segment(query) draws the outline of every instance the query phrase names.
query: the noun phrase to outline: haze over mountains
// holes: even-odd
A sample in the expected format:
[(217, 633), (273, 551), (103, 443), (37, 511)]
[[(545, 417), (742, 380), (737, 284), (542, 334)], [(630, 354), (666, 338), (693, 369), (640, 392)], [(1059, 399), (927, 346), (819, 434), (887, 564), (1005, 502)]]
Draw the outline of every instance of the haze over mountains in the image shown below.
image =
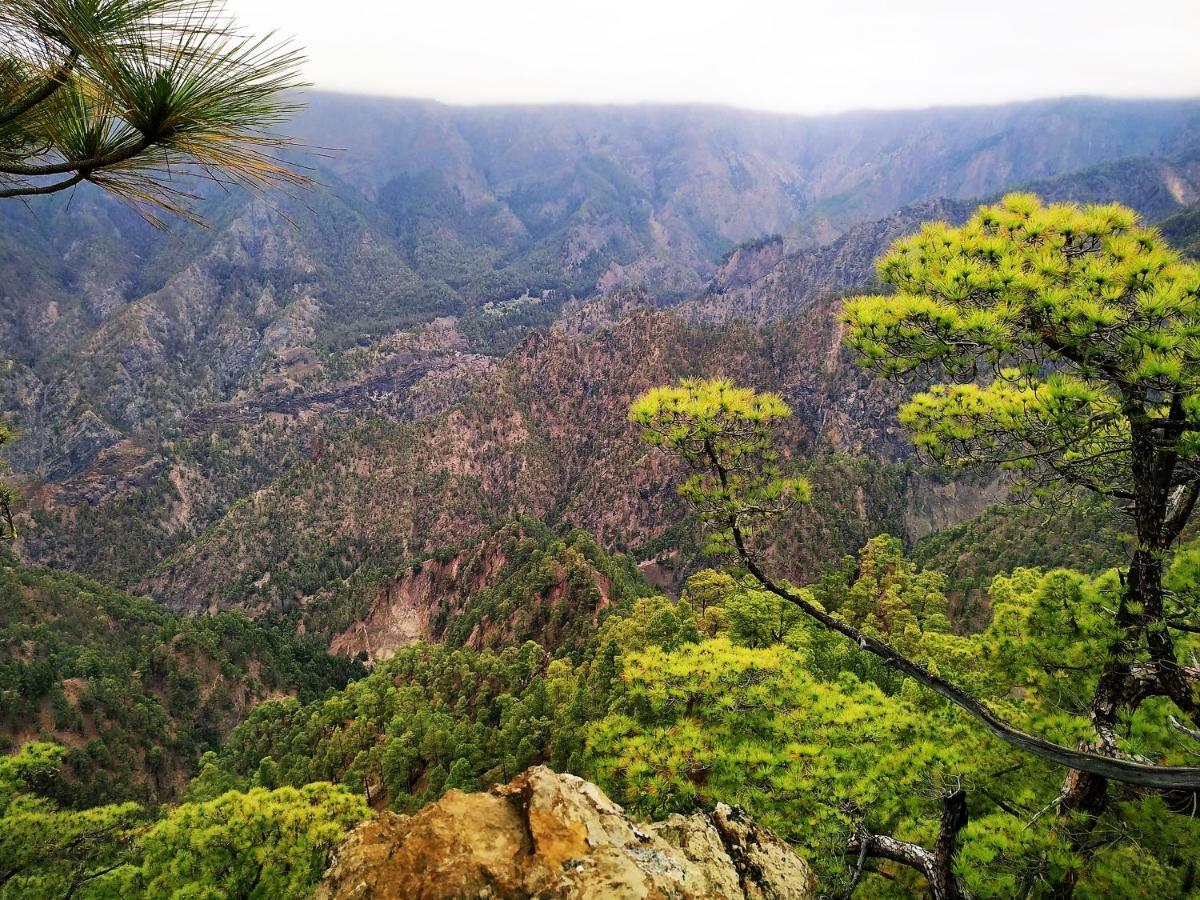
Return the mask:
[[(205, 187), (207, 228), (151, 229), (127, 209), (90, 193), (1, 209), (0, 265), (5, 285), (0, 345), (10, 361), (3, 383), (3, 406), (22, 433), (10, 456), (31, 497), (22, 554), (137, 586), (181, 610), (235, 605), (252, 612), (294, 610), (308, 597), (336, 606), (340, 583), (367, 563), (395, 566), (525, 513), (559, 527), (586, 526), (609, 547), (663, 553), (685, 541), (670, 527), (680, 514), (656, 460), (634, 440), (623, 411), (639, 390), (685, 375), (722, 373), (783, 393), (796, 409), (795, 451), (853, 452), (887, 465), (907, 459), (886, 388), (855, 371), (840, 348), (835, 299), (871, 283), (873, 259), (894, 239), (928, 218), (963, 219), (974, 201), (1027, 185), (1051, 199), (1119, 200), (1159, 222), (1200, 199), (1200, 103), (1071, 99), (1004, 106), (801, 118), (691, 107), (450, 107), (424, 102), (316, 95), (294, 126), (301, 143), (341, 149), (311, 158), (320, 186), (287, 199)], [(884, 525), (913, 539), (972, 514), (996, 496), (992, 486), (954, 497), (952, 514), (925, 499), (915, 512), (907, 474), (867, 472), (828, 479), (841, 488), (822, 537), (796, 537), (795, 572), (812, 574), (821, 559), (854, 549)], [(1193, 232), (1186, 214), (1174, 220), (1183, 244)]]

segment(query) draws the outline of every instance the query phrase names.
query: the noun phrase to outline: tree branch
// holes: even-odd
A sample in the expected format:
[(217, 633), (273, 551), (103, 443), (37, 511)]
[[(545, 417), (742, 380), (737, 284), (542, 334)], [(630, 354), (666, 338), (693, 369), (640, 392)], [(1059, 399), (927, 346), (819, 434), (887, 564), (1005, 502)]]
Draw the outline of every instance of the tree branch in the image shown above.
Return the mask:
[(1185, 735), (1200, 741), (1200, 729), (1192, 729), (1182, 724), (1174, 715), (1168, 717), (1170, 725), (1176, 730)]
[(51, 97), (65, 84), (68, 77), (75, 66), (79, 56), (78, 51), (72, 50), (68, 56), (40, 87), (6, 110), (0, 112), (0, 126), (9, 123)]
[(68, 189), (87, 179), (90, 171), (84, 170), (77, 173), (71, 177), (61, 181), (39, 186), (25, 186), (16, 188), (0, 189), (0, 199), (26, 196), (45, 195)]
[(1200, 497), (1200, 480), (1195, 480), (1174, 490), (1170, 499), (1167, 517), (1163, 527), (1164, 540), (1169, 544), (1177, 538), (1186, 526)]
[(62, 162), (42, 165), (33, 165), (10, 162), (0, 162), (0, 173), (25, 177), (37, 177), (83, 171), (92, 171), (113, 166), (129, 160), (139, 155), (160, 140), (160, 136), (143, 134), (134, 142), (101, 155), (81, 160), (67, 160)]
[(886, 643), (829, 614), (790, 589), (779, 584), (762, 570), (746, 547), (742, 530), (735, 519), (731, 524), (735, 547), (747, 570), (770, 592), (793, 605), (826, 627), (852, 640), (859, 648), (876, 656), (897, 670), (913, 678), (976, 719), (991, 733), (1011, 746), (1057, 765), (1127, 784), (1167, 791), (1177, 790), (1200, 791), (1200, 768), (1149, 765), (1068, 748), (1022, 731), (997, 715), (975, 697), (907, 657)]
[(899, 863), (915, 870), (927, 880), (931, 896), (936, 900), (964, 900), (966, 895), (953, 871), (958, 835), (969, 821), (965, 792), (961, 788), (943, 796), (943, 811), (938, 835), (933, 851), (914, 843), (899, 840), (888, 836), (872, 834), (860, 823), (858, 830), (848, 839), (847, 848), (852, 852), (859, 852), (858, 863), (850, 888), (852, 893), (861, 876), (866, 857), (884, 858)]

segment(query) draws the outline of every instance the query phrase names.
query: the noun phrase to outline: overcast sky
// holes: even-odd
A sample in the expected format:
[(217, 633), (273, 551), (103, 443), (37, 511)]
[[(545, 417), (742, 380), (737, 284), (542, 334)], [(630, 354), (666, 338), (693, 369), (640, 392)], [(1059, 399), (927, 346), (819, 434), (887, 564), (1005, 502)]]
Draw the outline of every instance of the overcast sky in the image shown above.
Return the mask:
[(323, 89), (439, 99), (451, 103), (559, 102), (708, 102), (775, 111), (816, 113), (858, 108), (884, 108), (990, 102), (1079, 94), (1137, 97), (1200, 96), (1200, 0), (1074, 0), (842, 0), (838, 2), (795, 0), (603, 0), (227, 0), (230, 11), (256, 33), (273, 29), (296, 38), (308, 50), (307, 78)]

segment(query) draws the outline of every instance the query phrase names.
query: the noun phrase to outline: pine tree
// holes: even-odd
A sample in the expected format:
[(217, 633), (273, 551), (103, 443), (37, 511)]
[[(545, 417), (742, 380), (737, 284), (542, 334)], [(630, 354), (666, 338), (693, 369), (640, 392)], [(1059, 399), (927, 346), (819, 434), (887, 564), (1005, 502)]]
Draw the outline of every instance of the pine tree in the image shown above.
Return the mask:
[[(1000, 465), (1016, 471), (1036, 494), (1082, 489), (1114, 503), (1130, 518), (1137, 544), (1114, 601), (1113, 634), (1090, 704), (1094, 754), (1129, 761), (1119, 731), (1122, 719), (1151, 697), (1165, 697), (1194, 728), (1200, 725), (1200, 669), (1181, 662), (1175, 635), (1200, 626), (1194, 609), (1173, 608), (1162, 584), (1164, 566), (1200, 495), (1200, 266), (1181, 259), (1155, 230), (1140, 225), (1134, 212), (1120, 206), (1043, 205), (1035, 195), (1012, 194), (996, 205), (983, 207), (961, 228), (934, 223), (895, 245), (878, 264), (881, 278), (896, 294), (853, 299), (845, 307), (849, 343), (864, 365), (899, 381), (923, 374), (966, 377), (969, 381), (938, 384), (913, 396), (899, 412), (917, 447), (937, 461), (953, 466)], [(1079, 767), (1066, 779), (1060, 809), (1085, 815), (1088, 830), (1109, 803), (1108, 780), (1121, 776)], [(1161, 786), (1174, 806), (1194, 809), (1200, 798), (1200, 769)]]
[[(693, 471), (679, 489), (713, 533), (712, 550), (732, 551), (763, 588), (952, 703), (1010, 746), (1071, 770), (1063, 788), (1061, 808), (1094, 824), (1107, 805), (1109, 780), (1159, 792), (1176, 808), (1195, 808), (1200, 788), (1200, 768), (1158, 764), (1122, 750), (1116, 728), (1121, 717), (1154, 695), (1166, 698), (1193, 723), (1179, 728), (1190, 735), (1198, 723), (1200, 671), (1180, 661), (1171, 631), (1198, 627), (1189, 609), (1169, 610), (1162, 587), (1163, 562), (1200, 494), (1200, 267), (1185, 263), (1121, 207), (1042, 206), (1035, 198), (1015, 194), (998, 207), (985, 207), (962, 229), (935, 224), (897, 245), (879, 266), (882, 278), (900, 289), (896, 296), (862, 298), (847, 304), (848, 340), (866, 364), (896, 379), (926, 371), (989, 376), (980, 383), (940, 385), (917, 395), (899, 414), (918, 446), (942, 463), (1012, 465), (1044, 491), (1066, 484), (1129, 504), (1140, 544), (1119, 592), (1113, 638), (1095, 688), (1091, 717), (1097, 741), (1081, 750), (1028, 732), (1004, 718), (972, 692), (913, 656), (923, 623), (895, 635), (892, 615), (913, 612), (896, 594), (873, 590), (873, 609), (851, 601), (848, 618), (833, 614), (762, 568), (765, 523), (808, 494), (806, 484), (781, 472), (771, 426), (790, 412), (782, 400), (714, 379), (654, 389), (634, 402), (630, 415), (649, 443), (680, 455)], [(958, 897), (962, 890), (951, 870), (953, 854), (913, 850), (906, 861), (921, 868), (936, 896)], [(960, 831), (967, 822), (959, 792), (947, 792), (945, 826)], [(941, 600), (929, 595), (928, 627), (941, 628)], [(1060, 890), (1069, 896), (1078, 870), (1066, 868)], [(885, 845), (865, 835), (858, 842), (869, 854)], [(943, 829), (937, 845), (955, 846), (955, 835)]]

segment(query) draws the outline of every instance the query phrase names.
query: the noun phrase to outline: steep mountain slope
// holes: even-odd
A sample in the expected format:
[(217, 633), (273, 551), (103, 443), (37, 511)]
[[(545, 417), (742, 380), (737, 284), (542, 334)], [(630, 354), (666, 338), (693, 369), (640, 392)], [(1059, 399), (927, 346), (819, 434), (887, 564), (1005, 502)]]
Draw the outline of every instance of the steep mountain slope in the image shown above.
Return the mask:
[(161, 802), (177, 797), (201, 752), (218, 744), (257, 701), (291, 695), (315, 697), (331, 687), (339, 688), (362, 669), (345, 660), (330, 659), (322, 648), (282, 631), (265, 629), (234, 613), (196, 620), (173, 615), (152, 600), (122, 593), (96, 582), (53, 570), (8, 568), (0, 570), (0, 739), (5, 749), (31, 739), (53, 738), (70, 748), (66, 758), (67, 777), (61, 788), (65, 799), (86, 804), (130, 798)]
[(981, 627), (989, 621), (988, 591), (994, 577), (1020, 567), (1035, 567), (1050, 570), (1067, 567), (1082, 571), (1102, 571), (1108, 567), (1126, 564), (1130, 554), (1130, 524), (1112, 506), (1087, 495), (1061, 499), (1051, 508), (1025, 502), (999, 504), (970, 519), (926, 536), (914, 545), (911, 556), (921, 566), (947, 574), (947, 594), (962, 624)]
[(884, 219), (855, 226), (844, 235), (826, 246), (779, 255), (777, 243), (754, 243), (734, 251), (714, 277), (705, 293), (676, 307), (679, 314), (693, 320), (715, 322), (738, 320), (762, 324), (796, 315), (855, 290), (869, 289), (874, 281), (874, 262), (894, 240), (910, 233), (926, 220), (962, 221), (975, 207), (969, 203), (940, 199), (900, 209)]
[(304, 613), (305, 631), (332, 635), (331, 652), (349, 655), (364, 654), (369, 661), (387, 660), (401, 647), (424, 640), (480, 649), (519, 645), (530, 640), (552, 649), (556, 655), (580, 652), (607, 612), (651, 591), (628, 558), (608, 556), (585, 531), (573, 531), (561, 540), (539, 522), (527, 520), (500, 527), (457, 551), (445, 551), (396, 571), (379, 564), (365, 566), (346, 581), (317, 596)]
[[(632, 310), (615, 326), (584, 335), (569, 334), (565, 326), (531, 336), (476, 389), (445, 415), (410, 425), (374, 420), (345, 433), (318, 460), (301, 463), (280, 479), (237, 505), (202, 537), (175, 555), (142, 585), (177, 608), (191, 610), (232, 604), (255, 613), (292, 606), (367, 562), (400, 561), (458, 542), (506, 518), (523, 514), (562, 528), (578, 526), (594, 532), (605, 546), (661, 551), (690, 546), (667, 458), (642, 445), (625, 415), (631, 399), (650, 386), (690, 375), (726, 374), (741, 382), (781, 390), (796, 409), (784, 439), (797, 459), (819, 447), (878, 458), (852, 464), (829, 478), (825, 523), (807, 534), (845, 535), (837, 540), (800, 540), (806, 530), (797, 529), (786, 554), (792, 574), (814, 574), (830, 555), (851, 551), (875, 530), (903, 529), (904, 472), (879, 466), (908, 452), (891, 417), (890, 390), (847, 364), (834, 318), (823, 308), (763, 331), (736, 324), (719, 329), (690, 324), (667, 312)], [(846, 519), (860, 525), (847, 531), (831, 524)]]
[(623, 178), (623, 207), (629, 212), (647, 203), (652, 219), (672, 238), (672, 247), (697, 248), (715, 240), (727, 245), (765, 233), (801, 231), (814, 238), (829, 237), (848, 226), (925, 198), (982, 196), (1017, 182), (1046, 177), (1125, 156), (1168, 155), (1194, 145), (1200, 109), (1194, 102), (1158, 103), (1119, 102), (1079, 98), (980, 108), (950, 108), (896, 112), (866, 112), (820, 117), (783, 116), (707, 107), (449, 107), (432, 103), (317, 95), (296, 124), (296, 131), (323, 146), (336, 134), (340, 146), (354, 149), (330, 161), (341, 176), (371, 192), (397, 176), (435, 171), (467, 200), (494, 200), (509, 207), (532, 235), (574, 213), (566, 185), (577, 185), (588, 160), (608, 159)]
[[(97, 452), (136, 430), (176, 426), (181, 418), (204, 403), (230, 399), (287, 352), (314, 346), (319, 330), (362, 325), (387, 316), (399, 324), (421, 321), (457, 307), (449, 291), (438, 292), (415, 276), (395, 249), (377, 235), (369, 219), (332, 193), (318, 193), (313, 208), (293, 207), (291, 224), (261, 198), (248, 203), (228, 201), (229, 220), (217, 224), (220, 231), (199, 253), (175, 262), (181, 267), (152, 292), (112, 307), (97, 327), (72, 342), (49, 338), (47, 347), (31, 366), (9, 369), (5, 403), (19, 422), (30, 422), (14, 459), (19, 467), (54, 477), (68, 474)], [(71, 437), (89, 420), (98, 434), (76, 452)]]
[(1160, 223), (1160, 227), (1163, 233), (1171, 243), (1178, 247), (1190, 257), (1200, 259), (1200, 202), (1172, 215)]
[[(321, 593), (371, 559), (395, 566), (519, 514), (594, 530), (606, 546), (656, 553), (682, 547), (685, 570), (691, 543), (665, 479), (624, 422), (626, 405), (641, 389), (682, 376), (718, 373), (784, 392), (797, 411), (791, 449), (801, 457), (815, 451), (865, 454), (883, 463), (905, 459), (908, 449), (894, 421), (895, 395), (855, 370), (841, 348), (836, 297), (870, 284), (874, 260), (889, 242), (931, 218), (963, 219), (971, 205), (941, 200), (902, 210), (884, 220), (856, 227), (828, 247), (785, 254), (779, 239), (755, 241), (731, 253), (706, 293), (665, 313), (635, 312), (645, 296), (615, 294), (603, 300), (568, 305), (550, 336), (533, 336), (498, 367), (466, 352), (467, 339), (452, 321), (401, 333), (381, 344), (322, 359), (298, 351), (277, 359), (258, 394), (198, 410), (171, 445), (122, 441), (80, 476), (39, 489), (24, 545), (31, 556), (161, 592), (186, 609), (234, 603), (257, 613)], [(975, 514), (1003, 495), (990, 481), (956, 493), (927, 480), (860, 462), (854, 472), (827, 479), (826, 512), (797, 521), (783, 542), (794, 575), (810, 574), (881, 529), (915, 539)], [(1083, 172), (1075, 195), (1087, 201), (1095, 178)], [(170, 554), (179, 554), (148, 582), (149, 571)], [(464, 395), (467, 401), (444, 417), (438, 414)], [(212, 533), (202, 533), (244, 497)]]
[(169, 553), (196, 536), (238, 500), (268, 484), (302, 460), (320, 458), (344, 430), (365, 419), (380, 416), (396, 422), (437, 414), (462, 396), (495, 365), (490, 359), (466, 352), (464, 338), (449, 320), (438, 320), (423, 328), (400, 333), (368, 350), (339, 355), (324, 363), (307, 352), (286, 353), (265, 373), (260, 390), (241, 399), (200, 408), (164, 436), (144, 432), (106, 447), (78, 476), (28, 487), (31, 520), (21, 540), (25, 556), (84, 571), (127, 587)]
[[(781, 232), (791, 247), (823, 243), (857, 223), (936, 196), (975, 197), (1012, 184), (1130, 155), (1171, 155), (1196, 145), (1198, 104), (1065, 100), (991, 108), (860, 114), (810, 119), (701, 108), (456, 108), (427, 103), (316, 95), (293, 130), (311, 145), (346, 149), (312, 158), (321, 187), (296, 197), (253, 197), (206, 188), (210, 229), (183, 228), (163, 236), (84, 188), (78, 196), (0, 210), (0, 345), (11, 359), (0, 382), (0, 404), (22, 431), (11, 457), (18, 470), (57, 480), (81, 470), (102, 450), (138, 432), (169, 430), (201, 406), (257, 392), (266, 373), (290, 354), (367, 344), (398, 329), (447, 313), (469, 313), (491, 303), (528, 297), (531, 302), (501, 311), (518, 322), (546, 325), (565, 299), (638, 283), (660, 302), (697, 294), (729, 248), (766, 233)], [(514, 337), (492, 342), (490, 318), (467, 330), (489, 349), (508, 350)]]

